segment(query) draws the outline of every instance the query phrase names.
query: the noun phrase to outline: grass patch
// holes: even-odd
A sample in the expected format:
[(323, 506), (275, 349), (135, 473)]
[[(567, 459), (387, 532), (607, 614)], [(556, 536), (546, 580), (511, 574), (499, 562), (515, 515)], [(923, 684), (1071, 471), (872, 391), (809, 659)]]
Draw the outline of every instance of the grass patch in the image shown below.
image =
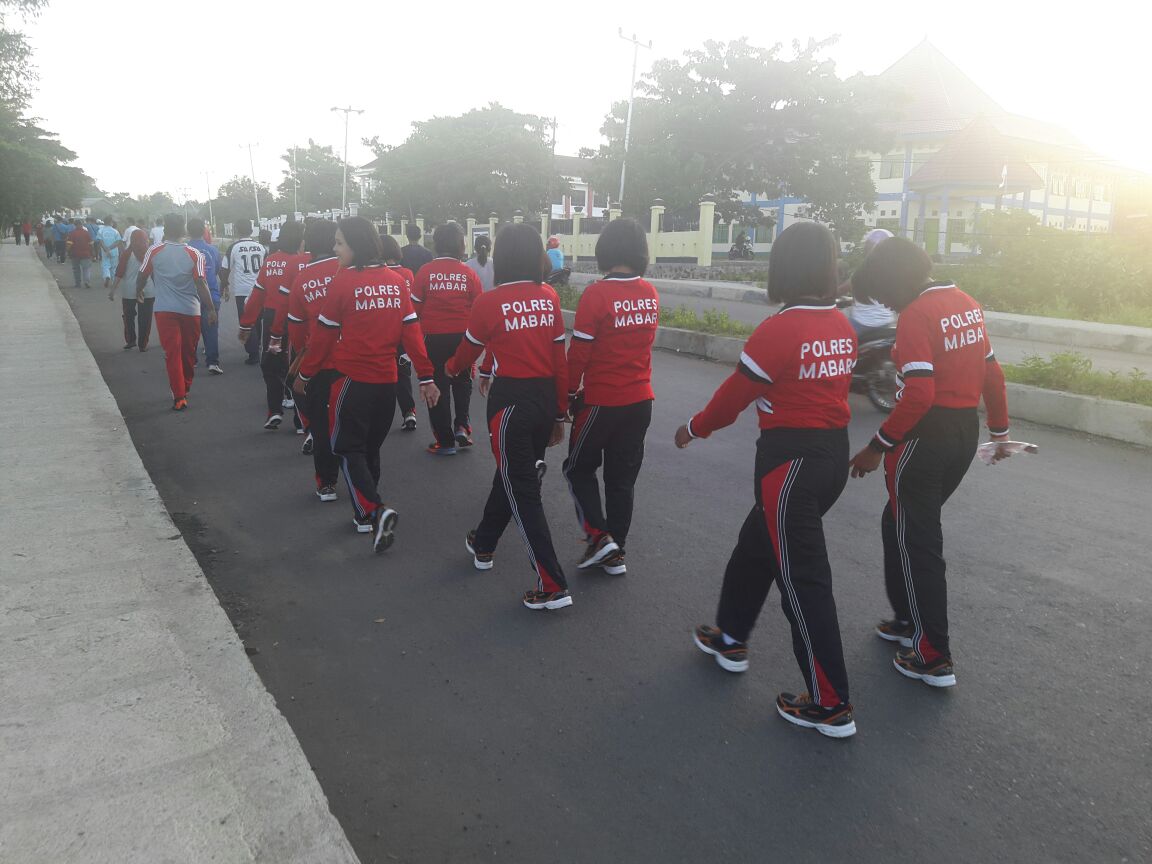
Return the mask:
[(1078, 352), (1064, 352), (1049, 357), (1029, 356), (1020, 364), (1004, 365), (1005, 376), (1009, 381), (1043, 388), (1137, 404), (1152, 406), (1152, 380), (1140, 370), (1133, 370), (1127, 373), (1095, 371), (1091, 360)]
[(716, 335), (741, 337), (750, 335), (755, 328), (751, 325), (732, 319), (728, 313), (713, 309), (705, 309), (702, 315), (684, 306), (679, 306), (674, 309), (662, 308), (660, 314), (660, 324), (664, 326)]

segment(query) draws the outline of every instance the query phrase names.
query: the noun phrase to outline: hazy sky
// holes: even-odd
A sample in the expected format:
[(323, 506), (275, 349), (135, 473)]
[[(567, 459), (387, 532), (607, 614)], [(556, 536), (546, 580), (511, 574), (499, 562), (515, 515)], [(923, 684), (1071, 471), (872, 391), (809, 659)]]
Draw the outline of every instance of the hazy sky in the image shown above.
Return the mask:
[[(398, 3), (208, 0), (191, 3), (96, 4), (82, 0), (54, 0), (43, 16), (27, 25), (41, 79), (31, 109), (79, 155), (78, 163), (106, 190), (141, 194), (159, 190), (203, 200), (208, 173), (212, 187), (249, 170), (246, 142), (253, 141), (256, 178), (275, 187), (281, 179), (280, 153), (308, 138), (343, 149), (343, 115), (329, 111), (336, 104), (367, 109), (351, 121), (349, 160), (355, 165), (372, 158), (359, 139), (375, 135), (390, 143), (402, 143), (413, 120), (458, 113), (496, 100), (516, 110), (559, 117), (558, 152), (571, 153), (599, 142), (598, 128), (612, 100), (627, 97), (632, 48), (616, 36), (618, 26), (654, 42), (653, 51), (641, 51), (640, 68), (711, 39), (747, 37), (759, 45), (840, 34), (840, 42), (829, 51), (842, 75), (880, 72), (926, 36), (1007, 109), (1063, 125), (1090, 146), (1123, 162), (1152, 172), (1152, 116), (1147, 107), (1150, 10), (1147, 3), (1100, 0), (1091, 4), (1010, 2), (888, 4), (859, 2), (714, 4), (591, 0)], [(702, 21), (691, 11), (706, 6), (719, 14)]]

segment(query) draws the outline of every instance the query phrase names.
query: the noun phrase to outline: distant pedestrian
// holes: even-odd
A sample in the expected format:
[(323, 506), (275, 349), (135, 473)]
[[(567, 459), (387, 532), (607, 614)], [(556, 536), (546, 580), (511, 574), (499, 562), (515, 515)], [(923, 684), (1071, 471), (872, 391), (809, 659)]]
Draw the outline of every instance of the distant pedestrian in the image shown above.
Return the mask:
[(34, 225), (34, 230), (38, 245), (43, 246), (45, 242), (45, 235), (44, 222), (39, 221)]
[[(411, 364), (409, 356), (403, 352), (402, 345), (398, 358), (397, 403), (402, 415), (401, 429), (406, 432), (415, 431), (417, 424), (411, 378)], [(410, 295), (415, 283), (415, 275), (400, 263), (401, 251), (398, 242), (389, 234), (380, 235), (381, 257), (385, 265), (402, 278)]]
[(75, 282), (75, 288), (90, 288), (90, 278), (91, 260), (93, 256), (93, 244), (91, 236), (80, 219), (75, 219), (74, 224), (74, 230), (67, 235), (65, 241), (68, 254), (72, 262), (73, 273)]
[(189, 239), (188, 245), (200, 252), (205, 257), (205, 276), (212, 299), (213, 307), (217, 313), (216, 320), (212, 322), (207, 315), (201, 315), (201, 334), (204, 346), (205, 363), (209, 372), (214, 375), (223, 374), (219, 356), (219, 311), (221, 307), (219, 276), (221, 257), (219, 250), (212, 244), (204, 240), (205, 229), (204, 220), (199, 218), (189, 219), (187, 227)]
[(417, 224), (409, 224), (405, 233), (409, 242), (402, 250), (400, 263), (414, 274), (418, 274), (421, 267), (433, 260), (433, 255), (422, 243), (423, 231)]
[(74, 225), (58, 215), (54, 221), (52, 232), (54, 243), (54, 250), (58, 263), (62, 264), (65, 262), (68, 251), (67, 237), (74, 229)]
[(114, 281), (108, 295), (110, 302), (118, 291), (121, 298), (125, 340), (124, 351), (138, 346), (140, 353), (147, 350), (151, 334), (155, 296), (151, 281), (146, 282), (142, 300), (138, 298), (136, 286), (141, 265), (149, 247), (147, 232), (138, 228), (130, 234), (128, 243), (119, 258)]
[(97, 245), (101, 253), (100, 257), (105, 290), (109, 288), (113, 277), (118, 268), (119, 257), (124, 244), (121, 236), (111, 216), (107, 216), (97, 232)]
[(50, 218), (45, 221), (42, 231), (43, 235), (42, 243), (45, 248), (46, 260), (50, 262), (53, 258), (55, 254), (55, 247), (54, 220)]
[(491, 249), (491, 240), (485, 234), (476, 238), (474, 244), (474, 254), (466, 261), (466, 265), (476, 273), (480, 280), (484, 292), (492, 290), (494, 286), (494, 268), (490, 257)]
[[(268, 250), (257, 240), (252, 237), (252, 223), (243, 218), (235, 223), (236, 239), (221, 258), (220, 281), (223, 302), (227, 302), (230, 296), (234, 296), (238, 319), (243, 320), (246, 303), (255, 285)], [(244, 345), (247, 354), (246, 365), (257, 365), (260, 361), (263, 327), (259, 319), (254, 325)]]
[(31, 245), (32, 225), (26, 217), (21, 226), (21, 230), (24, 239), (25, 245), (29, 246)]
[(165, 234), (165, 220), (162, 218), (157, 218), (150, 232), (150, 245), (155, 245), (163, 242)]
[(564, 269), (565, 263), (565, 257), (560, 245), (560, 239), (556, 236), (551, 236), (547, 242), (547, 253), (553, 274)]
[(206, 266), (203, 254), (184, 243), (185, 221), (181, 214), (170, 214), (164, 219), (165, 241), (148, 248), (137, 279), (137, 301), (143, 302), (148, 281), (152, 281), (156, 297), (155, 306), (156, 325), (164, 351), (167, 372), (173, 399), (172, 410), (182, 411), (187, 408), (187, 393), (193, 381), (197, 346), (201, 336), (200, 317), (202, 307), (210, 319), (215, 321), (216, 314), (206, 280)]
[(98, 234), (100, 225), (95, 216), (89, 215), (84, 222), (84, 227), (89, 234), (91, 242), (93, 260), (99, 260), (101, 251), (98, 240)]

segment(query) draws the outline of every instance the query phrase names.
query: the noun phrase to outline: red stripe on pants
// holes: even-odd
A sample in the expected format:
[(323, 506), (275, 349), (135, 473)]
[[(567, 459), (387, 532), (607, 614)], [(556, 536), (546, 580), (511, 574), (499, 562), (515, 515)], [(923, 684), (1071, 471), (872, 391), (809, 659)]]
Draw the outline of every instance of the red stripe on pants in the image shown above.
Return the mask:
[(154, 313), (156, 327), (165, 356), (165, 363), (173, 399), (178, 400), (185, 398), (194, 378), (197, 348), (201, 334), (200, 316), (159, 311)]

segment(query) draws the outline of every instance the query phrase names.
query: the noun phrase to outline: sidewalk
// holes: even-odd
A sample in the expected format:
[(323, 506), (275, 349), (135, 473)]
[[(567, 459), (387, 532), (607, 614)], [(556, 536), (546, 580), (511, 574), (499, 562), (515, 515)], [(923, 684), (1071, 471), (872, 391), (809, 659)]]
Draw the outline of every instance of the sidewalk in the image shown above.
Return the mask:
[(0, 503), (0, 753), (0, 860), (7, 864), (122, 864), (162, 862), (266, 862), (270, 864), (351, 864), (357, 860), (291, 730), (257, 676), (200, 568), (164, 508), (64, 298), (32, 249), (0, 244), (0, 369), (0, 396), (7, 409), (0, 418), (0, 455), (6, 467), (4, 495)]

